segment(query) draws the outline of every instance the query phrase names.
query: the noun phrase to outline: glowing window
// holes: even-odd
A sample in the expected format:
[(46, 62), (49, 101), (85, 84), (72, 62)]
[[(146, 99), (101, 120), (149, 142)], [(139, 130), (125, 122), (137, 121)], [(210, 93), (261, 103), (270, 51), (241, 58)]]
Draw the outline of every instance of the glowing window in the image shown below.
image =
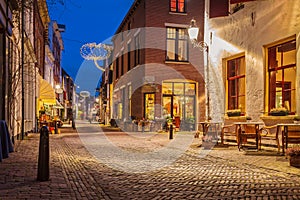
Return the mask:
[(173, 12), (178, 12), (182, 13), (186, 12), (186, 7), (185, 9), (186, 5), (185, 7), (186, 1), (184, 0), (170, 0), (170, 11)]
[(284, 107), (289, 110), (290, 114), (294, 114), (296, 110), (296, 95), (295, 91), (296, 85), (296, 40), (292, 40), (284, 43), (278, 44), (267, 48), (267, 71), (268, 77), (267, 82), (269, 86), (268, 88), (269, 90), (268, 92), (269, 96), (268, 107), (269, 111), (274, 108)]
[(245, 57), (243, 56), (241, 57), (236, 58), (228, 60), (227, 61), (227, 86), (226, 90), (228, 99), (227, 109), (229, 110), (236, 109), (241, 109), (242, 112), (246, 111), (245, 110)]

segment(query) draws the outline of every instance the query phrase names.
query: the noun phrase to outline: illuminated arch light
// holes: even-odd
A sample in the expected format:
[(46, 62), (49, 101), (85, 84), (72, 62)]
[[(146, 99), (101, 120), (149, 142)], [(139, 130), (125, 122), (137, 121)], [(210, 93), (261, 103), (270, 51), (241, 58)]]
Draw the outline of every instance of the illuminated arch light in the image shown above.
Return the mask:
[(93, 43), (86, 43), (88, 44), (84, 44), (80, 49), (80, 53), (83, 58), (87, 60), (93, 60), (97, 68), (98, 68), (103, 71), (105, 71), (105, 69), (97, 63), (97, 61), (107, 59), (105, 58), (109, 57), (113, 49), (113, 47), (112, 46), (100, 43), (99, 44)]
[(85, 98), (90, 96), (90, 92), (86, 91), (81, 91), (80, 94), (80, 96)]

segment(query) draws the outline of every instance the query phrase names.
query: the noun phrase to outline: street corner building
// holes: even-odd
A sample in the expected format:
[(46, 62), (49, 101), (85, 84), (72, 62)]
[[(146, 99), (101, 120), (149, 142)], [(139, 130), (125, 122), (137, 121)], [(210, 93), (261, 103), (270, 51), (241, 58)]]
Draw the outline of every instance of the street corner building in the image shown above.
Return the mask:
[(187, 30), (192, 18), (198, 20), (203, 26), (204, 14), (204, 1), (174, 1), (164, 0), (159, 2), (155, 1), (151, 1), (139, 0), (134, 2), (122, 22), (119, 26), (113, 39), (114, 49), (112, 56), (112, 91), (113, 96), (111, 108), (113, 111), (113, 118), (118, 120), (120, 125), (124, 122), (134, 120), (147, 120), (155, 123), (155, 131), (160, 129), (164, 120), (169, 117), (174, 120), (176, 128), (182, 130), (196, 129), (196, 120), (204, 119), (206, 110), (205, 105), (204, 61), (205, 53), (200, 51), (192, 46), (188, 37)]

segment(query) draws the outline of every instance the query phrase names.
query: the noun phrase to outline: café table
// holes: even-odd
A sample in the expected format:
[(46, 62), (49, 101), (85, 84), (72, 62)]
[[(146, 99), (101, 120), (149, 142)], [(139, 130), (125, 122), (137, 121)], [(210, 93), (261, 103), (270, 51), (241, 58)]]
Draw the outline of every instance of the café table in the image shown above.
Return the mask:
[(5, 120), (0, 120), (0, 161), (2, 161), (2, 159), (7, 158), (9, 157), (9, 153), (13, 152), (14, 151), (12, 141), (11, 142), (10, 136), (7, 125)]
[[(255, 138), (256, 143), (255, 145), (255, 149), (258, 150), (259, 138), (259, 126), (264, 124), (263, 122), (259, 122), (252, 121), (248, 122), (234, 122), (235, 126), (236, 124), (236, 129), (238, 132), (238, 149), (240, 150), (242, 146), (242, 142), (243, 137), (250, 138)], [(249, 126), (254, 126), (255, 130), (255, 132), (243, 132), (242, 127)]]
[[(297, 129), (292, 131), (297, 133), (297, 136), (296, 136), (298, 139), (300, 144), (300, 124), (290, 123), (279, 123), (281, 124), (277, 124), (277, 126), (282, 127), (283, 127), (282, 136), (282, 152), (284, 156), (285, 152), (285, 148), (286, 149), (288, 148), (289, 136), (288, 131), (289, 133), (288, 129), (291, 128), (295, 129), (295, 128)], [(298, 132), (299, 134), (299, 139), (298, 136)], [(294, 141), (293, 143), (295, 143)]]
[(204, 121), (200, 122), (197, 123), (200, 124), (202, 126), (203, 136), (211, 136), (212, 138), (212, 140), (216, 140), (216, 143), (218, 143), (218, 138), (220, 134), (221, 130), (221, 127), (223, 122)]

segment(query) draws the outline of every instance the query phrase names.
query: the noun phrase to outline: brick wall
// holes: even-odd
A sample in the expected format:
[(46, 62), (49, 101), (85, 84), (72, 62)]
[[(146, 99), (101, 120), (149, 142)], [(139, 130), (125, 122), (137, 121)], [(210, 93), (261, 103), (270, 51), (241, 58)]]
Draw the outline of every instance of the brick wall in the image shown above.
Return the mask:
[[(199, 49), (193, 48), (191, 44), (189, 44), (189, 62), (184, 64), (176, 62), (166, 62), (166, 27), (171, 26), (188, 27), (191, 19), (193, 18), (197, 20), (197, 24), (200, 28), (201, 36), (198, 40), (203, 40), (204, 4), (204, 0), (191, 1), (187, 1), (187, 14), (175, 14), (169, 12), (169, 0), (140, 0), (139, 3), (130, 10), (118, 29), (118, 34), (114, 39), (114, 61), (117, 54), (121, 59), (121, 52), (124, 51), (124, 67), (119, 63), (119, 68), (123, 67), (125, 76), (122, 78), (116, 76), (116, 64), (114, 64), (114, 74), (113, 78), (115, 86), (122, 86), (121, 82), (127, 83), (126, 81), (132, 82), (136, 79), (141, 79), (145, 76), (154, 76), (156, 85), (161, 85), (163, 80), (174, 79), (178, 78), (196, 82), (198, 87), (197, 108), (199, 120), (204, 119), (205, 111), (205, 99), (203, 59), (205, 56)], [(141, 63), (146, 64), (140, 76), (130, 76), (125, 73), (128, 71), (128, 60), (127, 52), (128, 44), (130, 44), (131, 50), (134, 50), (134, 45), (135, 41), (134, 37), (138, 32), (141, 37)], [(137, 89), (133, 95), (132, 102), (135, 102), (133, 107), (132, 114), (136, 116), (143, 116), (143, 89)], [(155, 103), (161, 103), (161, 89), (158, 89), (156, 96)], [(134, 68), (134, 52), (131, 52), (131, 69)], [(121, 31), (125, 31), (123, 34), (125, 40), (121, 41)], [(132, 30), (128, 33), (128, 23), (130, 23)], [(139, 83), (143, 85), (142, 80), (139, 81)], [(118, 72), (122, 72), (120, 68)]]

